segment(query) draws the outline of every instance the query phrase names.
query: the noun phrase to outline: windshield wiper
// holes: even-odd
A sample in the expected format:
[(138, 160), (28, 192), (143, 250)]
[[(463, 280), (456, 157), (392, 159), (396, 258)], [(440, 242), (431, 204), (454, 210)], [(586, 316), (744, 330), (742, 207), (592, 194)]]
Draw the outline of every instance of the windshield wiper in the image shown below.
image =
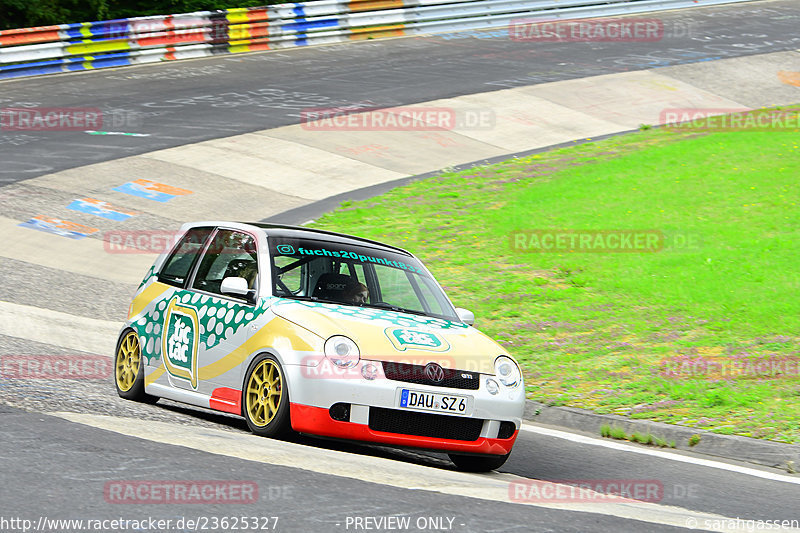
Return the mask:
[(314, 296), (296, 295), (282, 295), (283, 298), (292, 299), (303, 301), (309, 301), (342, 305), (383, 309), (387, 309), (395, 312), (399, 312), (422, 316), (432, 316), (425, 312), (406, 308), (383, 302), (373, 304), (369, 303), (358, 303), (327, 299)]
[(364, 307), (368, 307), (382, 309), (388, 309), (396, 312), (400, 312), (417, 315), (424, 316), (430, 316), (423, 311), (414, 310), (401, 307), (391, 304), (382, 302), (375, 304), (362, 304)]

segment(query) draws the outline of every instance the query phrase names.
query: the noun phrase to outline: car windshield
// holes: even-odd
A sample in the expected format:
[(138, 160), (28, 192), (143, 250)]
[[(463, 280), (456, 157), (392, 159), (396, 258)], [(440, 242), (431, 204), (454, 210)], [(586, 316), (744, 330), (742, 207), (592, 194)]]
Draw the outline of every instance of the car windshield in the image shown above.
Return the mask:
[(280, 297), (386, 309), (436, 317), (455, 321), (459, 320), (453, 308), (439, 287), (418, 260), (407, 255), (376, 247), (352, 245), (320, 240), (274, 237), (269, 237), (273, 274), (273, 295)]

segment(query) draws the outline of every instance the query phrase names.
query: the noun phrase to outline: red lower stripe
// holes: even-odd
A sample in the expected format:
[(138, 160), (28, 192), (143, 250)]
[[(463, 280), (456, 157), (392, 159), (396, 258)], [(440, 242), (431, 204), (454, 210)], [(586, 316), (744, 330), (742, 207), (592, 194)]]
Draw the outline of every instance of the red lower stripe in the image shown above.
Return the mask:
[(314, 435), (405, 446), (449, 451), (503, 455), (510, 453), (517, 436), (517, 431), (508, 439), (479, 438), (475, 441), (464, 441), (380, 432), (370, 429), (367, 425), (348, 422), (335, 421), (329, 415), (328, 409), (292, 403), (290, 405), (291, 425), (295, 431)]
[(212, 396), (209, 401), (210, 408), (213, 409), (238, 415), (242, 415), (241, 402), (242, 391), (225, 387), (221, 387), (216, 389), (212, 392)]

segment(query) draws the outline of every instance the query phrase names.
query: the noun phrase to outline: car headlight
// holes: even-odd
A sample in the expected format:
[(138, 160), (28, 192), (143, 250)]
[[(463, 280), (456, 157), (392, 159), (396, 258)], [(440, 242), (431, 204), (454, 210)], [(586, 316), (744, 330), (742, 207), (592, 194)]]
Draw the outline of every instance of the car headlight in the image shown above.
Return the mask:
[(332, 361), (336, 365), (342, 368), (348, 368), (352, 367), (360, 361), (360, 352), (354, 341), (347, 337), (338, 335), (329, 338), (325, 343), (324, 350), (326, 357)]
[(514, 388), (520, 385), (522, 378), (519, 368), (513, 360), (506, 356), (499, 356), (495, 361), (495, 373), (498, 380), (505, 386), (510, 388)]

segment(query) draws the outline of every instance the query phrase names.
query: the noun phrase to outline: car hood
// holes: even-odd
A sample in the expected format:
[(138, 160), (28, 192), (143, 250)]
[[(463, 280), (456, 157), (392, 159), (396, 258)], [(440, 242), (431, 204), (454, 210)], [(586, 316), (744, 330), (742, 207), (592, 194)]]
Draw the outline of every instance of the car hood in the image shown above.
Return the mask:
[(435, 361), (444, 367), (493, 374), (496, 356), (507, 353), (500, 345), (476, 329), (459, 322), (380, 309), (282, 299), (272, 306), (272, 312), (317, 334), (326, 339), (335, 335), (343, 335), (352, 339), (359, 347), (362, 359), (398, 362), (420, 365)]

